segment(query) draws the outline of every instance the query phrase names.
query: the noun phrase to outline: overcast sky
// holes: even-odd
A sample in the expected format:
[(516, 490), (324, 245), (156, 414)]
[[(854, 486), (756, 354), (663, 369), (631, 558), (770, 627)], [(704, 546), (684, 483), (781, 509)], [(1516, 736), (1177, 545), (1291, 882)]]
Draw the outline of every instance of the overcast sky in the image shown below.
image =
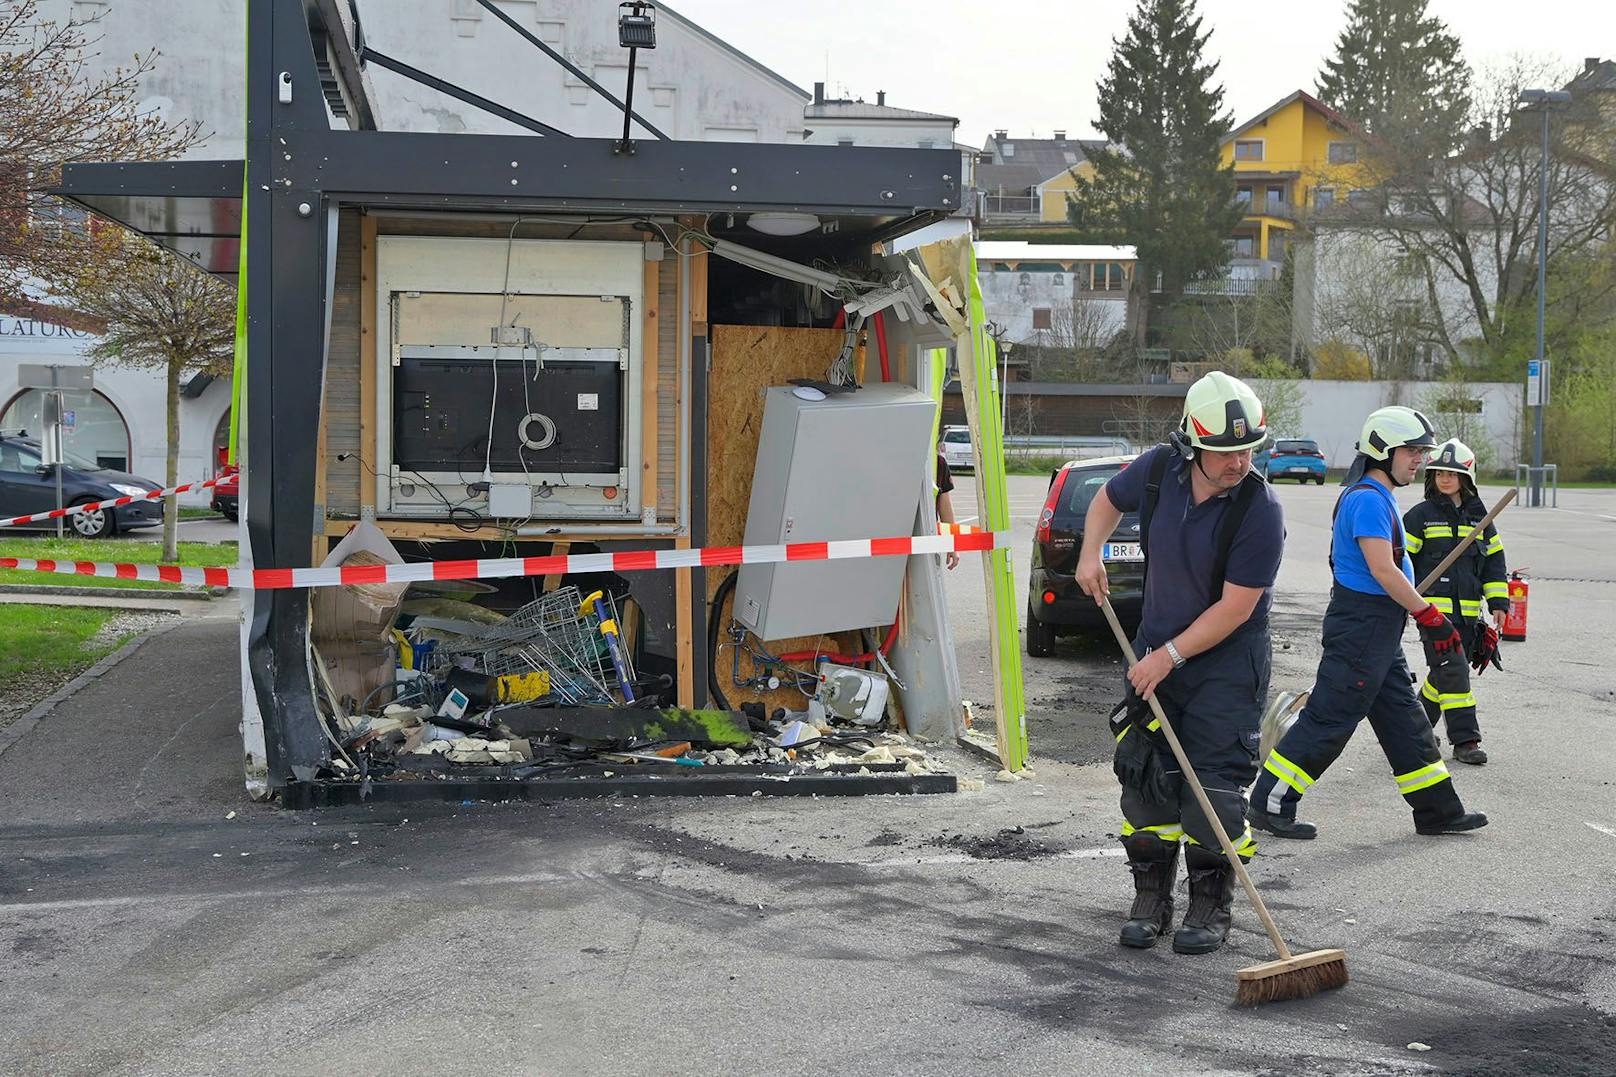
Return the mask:
[[(671, 0), (671, 7), (804, 88), (824, 79), (832, 91), (874, 102), (876, 91), (886, 89), (888, 104), (959, 117), (958, 140), (978, 146), (992, 129), (1006, 127), (1015, 135), (1048, 137), (1057, 127), (1087, 138), (1096, 119), (1095, 87), (1109, 57), (1113, 39), (1124, 33), (1133, 0), (1081, 0), (1066, 4), (1034, 0), (820, 0), (810, 5), (790, 5), (774, 0)], [(1343, 25), (1344, 3), (1330, 0), (1262, 4), (1253, 0), (1200, 0), (1199, 9), (1212, 33), (1209, 45), (1237, 122), (1250, 117), (1297, 89), (1314, 90), (1317, 73)], [(1616, 3), (1603, 0), (1432, 0), (1429, 9), (1459, 35), (1471, 64), (1483, 65), (1520, 52), (1580, 69), (1585, 55), (1616, 59)]]

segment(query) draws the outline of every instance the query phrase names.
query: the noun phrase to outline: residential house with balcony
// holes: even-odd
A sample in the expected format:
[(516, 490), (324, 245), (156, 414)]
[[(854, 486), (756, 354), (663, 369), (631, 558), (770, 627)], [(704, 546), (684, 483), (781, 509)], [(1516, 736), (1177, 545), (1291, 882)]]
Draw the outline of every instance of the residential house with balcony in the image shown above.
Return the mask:
[(982, 228), (992, 233), (1029, 233), (1061, 231), (1067, 229), (1067, 197), (1076, 184), (1074, 176), (1093, 169), (1087, 155), (1106, 144), (1103, 140), (1072, 139), (1062, 130), (1055, 131), (1053, 139), (1012, 138), (1006, 128), (994, 131), (977, 157), (976, 176), (977, 199), (974, 215)]
[(1240, 283), (1279, 279), (1288, 249), (1299, 239), (1298, 224), (1305, 215), (1360, 196), (1362, 137), (1343, 115), (1300, 89), (1232, 130), (1221, 142), (1222, 164), (1233, 166), (1237, 180), (1236, 196), (1246, 211), (1230, 239), (1232, 258), (1228, 278), (1238, 291)]

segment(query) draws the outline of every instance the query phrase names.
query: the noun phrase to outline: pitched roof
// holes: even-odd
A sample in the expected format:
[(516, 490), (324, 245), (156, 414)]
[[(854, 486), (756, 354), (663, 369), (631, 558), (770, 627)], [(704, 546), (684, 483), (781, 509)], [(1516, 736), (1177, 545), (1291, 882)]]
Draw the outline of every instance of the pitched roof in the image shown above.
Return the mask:
[(1282, 99), (1252, 118), (1236, 126), (1220, 140), (1220, 145), (1225, 144), (1276, 114), (1293, 103), (1301, 101), (1304, 106), (1318, 112), (1329, 122), (1345, 130), (1356, 131), (1356, 127), (1345, 115), (1302, 90), (1297, 90)]
[(1031, 188), (1057, 176), (1088, 159), (1090, 154), (1107, 146), (1105, 139), (1026, 139), (1007, 137), (1000, 139), (995, 135), (987, 139), (982, 152), (992, 159), (979, 162), (977, 169), (977, 185), (984, 189), (1003, 187), (1007, 189)]
[(807, 105), (804, 118), (811, 119), (926, 120), (931, 121), (945, 121), (956, 126), (960, 122), (956, 117), (857, 101), (836, 100)]
[(1616, 61), (1589, 58), (1585, 62), (1584, 69), (1565, 87), (1573, 93), (1606, 90), (1616, 90)]

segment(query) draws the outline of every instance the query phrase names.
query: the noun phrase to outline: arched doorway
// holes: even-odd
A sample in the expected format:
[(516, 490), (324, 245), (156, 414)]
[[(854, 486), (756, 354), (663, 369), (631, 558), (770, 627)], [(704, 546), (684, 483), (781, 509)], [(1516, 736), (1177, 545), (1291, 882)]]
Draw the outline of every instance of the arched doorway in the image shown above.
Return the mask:
[[(117, 407), (97, 390), (61, 390), (64, 400), (63, 447), (70, 453), (112, 470), (129, 471), (132, 454), (132, 443), (128, 427)], [(26, 389), (14, 396), (0, 415), (0, 427), (9, 431), (26, 430), (30, 436), (42, 436), (44, 431), (43, 411), (44, 389)]]

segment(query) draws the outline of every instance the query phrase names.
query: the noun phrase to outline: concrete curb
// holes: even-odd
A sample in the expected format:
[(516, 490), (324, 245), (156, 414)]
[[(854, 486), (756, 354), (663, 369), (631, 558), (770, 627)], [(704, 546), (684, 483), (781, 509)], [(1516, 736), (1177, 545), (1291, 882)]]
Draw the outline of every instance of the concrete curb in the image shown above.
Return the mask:
[(168, 590), (148, 588), (112, 588), (108, 587), (8, 584), (0, 586), (0, 595), (63, 595), (75, 597), (126, 598), (132, 595), (207, 602), (229, 592), (229, 588), (208, 588), (204, 590)]
[(8, 726), (0, 730), (0, 757), (34, 728), (60, 704), (131, 656), (150, 640), (160, 637), (179, 625), (169, 625), (137, 636), (77, 676)]

